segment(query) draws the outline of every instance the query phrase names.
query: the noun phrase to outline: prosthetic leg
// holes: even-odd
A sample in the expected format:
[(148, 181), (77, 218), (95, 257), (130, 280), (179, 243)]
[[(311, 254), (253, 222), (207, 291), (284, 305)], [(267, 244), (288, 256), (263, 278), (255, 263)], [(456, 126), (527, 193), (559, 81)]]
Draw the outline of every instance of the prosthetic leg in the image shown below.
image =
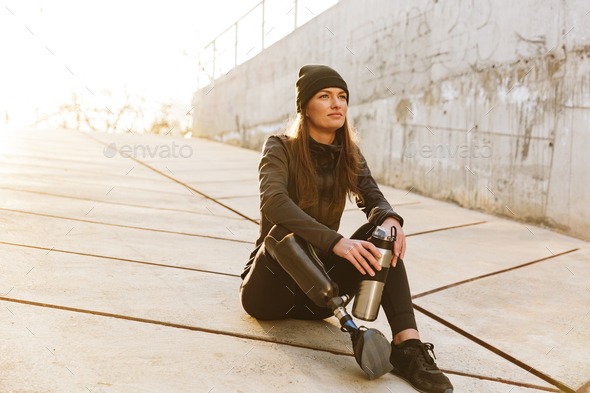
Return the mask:
[(353, 346), (355, 358), (360, 367), (367, 375), (370, 380), (376, 379), (394, 369), (389, 360), (391, 349), (389, 341), (382, 333), (375, 329), (368, 329), (363, 326), (357, 327), (345, 308), (350, 300), (349, 295), (338, 296), (339, 286), (329, 277), (322, 262), (318, 257), (313, 248), (308, 242), (291, 232), (279, 241), (274, 237), (272, 229), (265, 239), (264, 243), (266, 250), (281, 266), (316, 305), (330, 308), (341, 324), (341, 330), (350, 334)]

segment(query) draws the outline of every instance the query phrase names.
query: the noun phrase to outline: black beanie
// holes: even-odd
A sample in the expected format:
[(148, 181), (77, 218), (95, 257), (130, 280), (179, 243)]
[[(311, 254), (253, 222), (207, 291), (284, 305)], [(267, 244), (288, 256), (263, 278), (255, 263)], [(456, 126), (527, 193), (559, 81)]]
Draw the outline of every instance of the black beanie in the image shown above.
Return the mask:
[(320, 90), (325, 88), (336, 87), (343, 89), (347, 93), (346, 100), (348, 105), (349, 99), (349, 94), (346, 82), (343, 79), (335, 70), (328, 66), (317, 64), (309, 64), (301, 67), (299, 71), (299, 78), (296, 83), (296, 88), (297, 92), (296, 103), (297, 112), (303, 114), (303, 110), (308, 101)]

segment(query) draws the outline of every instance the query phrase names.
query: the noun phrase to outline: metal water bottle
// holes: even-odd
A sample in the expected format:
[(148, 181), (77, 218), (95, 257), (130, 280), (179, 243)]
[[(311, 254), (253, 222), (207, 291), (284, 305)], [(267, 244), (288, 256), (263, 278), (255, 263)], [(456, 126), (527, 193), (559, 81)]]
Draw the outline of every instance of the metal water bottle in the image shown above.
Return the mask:
[(375, 276), (369, 276), (360, 283), (353, 307), (352, 314), (357, 318), (367, 321), (372, 321), (376, 320), (379, 310), (383, 290), (387, 277), (389, 268), (393, 258), (393, 245), (397, 238), (397, 230), (395, 226), (392, 226), (389, 235), (387, 229), (381, 226), (377, 226), (371, 237), (370, 242), (374, 244), (382, 255), (377, 261), (383, 268), (379, 271), (375, 271)]

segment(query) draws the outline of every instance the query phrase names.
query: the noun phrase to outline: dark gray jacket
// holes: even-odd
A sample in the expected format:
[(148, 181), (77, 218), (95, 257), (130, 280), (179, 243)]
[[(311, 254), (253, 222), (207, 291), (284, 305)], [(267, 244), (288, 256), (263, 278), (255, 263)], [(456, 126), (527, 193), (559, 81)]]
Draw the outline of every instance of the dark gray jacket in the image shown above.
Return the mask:
[[(310, 149), (313, 160), (317, 163), (316, 174), (319, 186), (318, 203), (304, 210), (299, 208), (295, 182), (295, 171), (291, 137), (281, 134), (275, 134), (268, 137), (264, 144), (258, 170), (259, 178), (261, 225), (258, 239), (241, 276), (245, 278), (261, 245), (273, 225), (280, 224), (311, 244), (324, 255), (330, 255), (334, 246), (344, 236), (337, 232), (343, 210), (326, 209), (332, 197), (336, 166), (341, 148), (338, 132), (331, 145), (322, 144), (310, 137)], [(382, 193), (372, 176), (364, 157), (361, 152), (362, 168), (358, 177), (358, 189), (365, 200), (365, 204), (356, 196), (355, 201), (357, 205), (366, 215), (368, 222), (378, 226), (388, 217), (394, 217), (403, 225), (403, 218), (395, 212)]]

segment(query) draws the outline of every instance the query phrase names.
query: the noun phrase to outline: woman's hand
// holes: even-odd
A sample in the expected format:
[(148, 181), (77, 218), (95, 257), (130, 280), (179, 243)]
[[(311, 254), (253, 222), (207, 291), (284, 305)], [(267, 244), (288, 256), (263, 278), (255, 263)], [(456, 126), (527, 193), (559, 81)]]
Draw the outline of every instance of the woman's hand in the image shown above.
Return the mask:
[[(381, 270), (381, 266), (377, 261), (375, 257), (381, 258), (381, 254), (375, 246), (375, 245), (368, 241), (364, 241), (356, 239), (352, 239), (342, 238), (333, 248), (333, 252), (337, 255), (348, 260), (364, 275), (368, 271), (370, 276), (374, 276), (375, 274), (370, 265), (371, 265), (377, 270)], [(366, 262), (369, 260), (370, 264)]]
[[(397, 230), (397, 240), (394, 242), (393, 255), (391, 266), (394, 267), (396, 266), (398, 257), (403, 260), (405, 255), (406, 245), (406, 238), (400, 223), (399, 221), (392, 217), (387, 217), (380, 226), (390, 229), (392, 225), (395, 226)], [(371, 238), (369, 236), (368, 240)]]

